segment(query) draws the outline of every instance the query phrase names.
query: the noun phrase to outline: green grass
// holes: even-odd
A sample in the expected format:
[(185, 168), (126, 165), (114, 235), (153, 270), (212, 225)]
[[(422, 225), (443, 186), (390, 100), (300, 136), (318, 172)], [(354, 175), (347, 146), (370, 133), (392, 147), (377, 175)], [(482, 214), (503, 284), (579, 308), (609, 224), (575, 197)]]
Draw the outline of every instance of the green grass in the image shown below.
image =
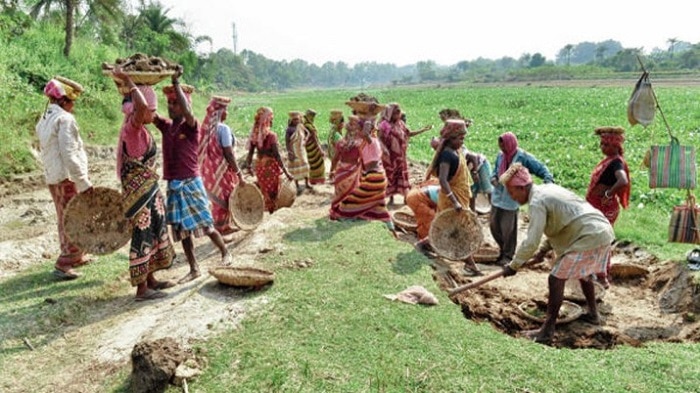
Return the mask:
[[(336, 223), (321, 219), (289, 232), (284, 236), (285, 255), (268, 255), (258, 262), (276, 271), (276, 282), (263, 293), (249, 295), (269, 297), (271, 301), (247, 316), (240, 327), (197, 345), (196, 352), (208, 359), (205, 373), (188, 384), (192, 391), (219, 392), (573, 392), (695, 392), (700, 371), (695, 366), (700, 354), (695, 344), (649, 344), (642, 348), (622, 347), (607, 351), (555, 349), (505, 335), (487, 325), (465, 320), (459, 310), (433, 282), (429, 261), (413, 251), (408, 244), (395, 241), (380, 223)], [(382, 295), (397, 292), (411, 285), (422, 285), (439, 297), (440, 305), (428, 307), (389, 301)], [(126, 391), (126, 372), (113, 381), (115, 391)], [(313, 261), (312, 267), (303, 269), (286, 268), (303, 259)]]
[[(642, 348), (621, 347), (610, 351), (554, 349), (512, 338), (484, 325), (465, 320), (458, 310), (434, 285), (428, 261), (414, 253), (408, 244), (394, 241), (380, 223), (336, 223), (321, 219), (285, 235), (285, 255), (267, 255), (262, 263), (276, 270), (278, 280), (267, 292), (249, 296), (270, 296), (271, 302), (249, 315), (238, 329), (197, 345), (197, 351), (209, 360), (204, 374), (191, 383), (192, 391), (405, 392), (563, 392), (578, 391), (689, 392), (697, 390), (699, 353), (696, 344), (649, 344)], [(628, 87), (523, 88), (463, 86), (364, 90), (385, 102), (398, 101), (407, 113), (410, 129), (433, 123), (437, 128), (410, 141), (410, 159), (426, 162), (432, 155), (427, 141), (439, 130), (438, 110), (452, 106), (474, 120), (465, 144), (494, 160), (497, 150), (496, 138), (506, 130), (517, 133), (521, 146), (547, 163), (557, 182), (583, 195), (591, 172), (601, 156), (593, 128), (604, 125), (621, 125), (627, 128), (626, 156), (630, 166), (633, 185), (631, 207), (622, 212), (615, 228), (617, 238), (633, 241), (663, 259), (683, 260), (690, 245), (666, 243), (666, 233), (672, 207), (682, 202), (685, 194), (678, 190), (648, 189), (646, 172), (639, 165), (649, 145), (667, 143), (666, 129), (660, 117), (647, 129), (626, 125), (626, 102), (633, 85), (632, 79)], [(127, 279), (127, 260), (113, 255), (86, 269), (86, 279), (64, 283), (48, 279), (51, 262), (0, 282), (0, 332), (3, 336), (0, 369), (22, 358), (22, 337), (32, 335), (35, 346), (47, 345), (75, 327), (87, 325), (99, 318), (104, 307), (132, 295)], [(360, 91), (328, 90), (250, 95), (234, 94), (228, 122), (239, 137), (248, 135), (257, 106), (268, 105), (276, 111), (275, 131), (281, 136), (289, 111), (315, 108), (322, 140), (328, 131), (327, 115), (333, 108), (346, 109), (343, 102)], [(700, 114), (697, 87), (665, 87), (655, 89), (669, 124), (683, 144), (696, 144)], [(114, 145), (120, 119), (115, 92), (86, 93), (85, 101), (95, 105), (76, 111), (83, 132), (96, 131), (95, 138), (86, 143)], [(15, 127), (2, 132), (10, 146), (20, 149), (30, 144), (32, 136), (29, 126), (44, 100), (38, 97), (32, 111), (11, 112)], [(381, 296), (416, 284), (423, 285), (440, 298), (439, 307), (410, 306), (389, 301)], [(110, 380), (104, 390), (125, 391), (129, 369), (123, 369)], [(209, 96), (199, 93), (194, 100), (195, 113), (202, 114)], [(311, 269), (286, 269), (294, 260), (313, 259)], [(11, 155), (3, 149), (0, 164), (5, 164)]]

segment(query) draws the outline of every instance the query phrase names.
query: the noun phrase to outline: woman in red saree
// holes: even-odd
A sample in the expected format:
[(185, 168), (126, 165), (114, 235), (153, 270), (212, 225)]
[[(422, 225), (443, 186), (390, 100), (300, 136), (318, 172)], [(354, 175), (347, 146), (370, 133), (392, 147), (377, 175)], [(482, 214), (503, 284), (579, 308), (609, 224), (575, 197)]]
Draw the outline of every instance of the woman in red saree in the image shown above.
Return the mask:
[(374, 127), (374, 120), (370, 118), (365, 120), (359, 120), (362, 125), (360, 150), (359, 154), (361, 167), (361, 172), (358, 185), (342, 200), (332, 212), (331, 219), (352, 219), (375, 220), (384, 222), (394, 236), (397, 236), (391, 217), (387, 208), (385, 200), (387, 182), (382, 163), (382, 150), (379, 140), (373, 135)]
[(383, 146), (383, 154), (382, 161), (385, 171), (387, 179), (387, 189), (386, 193), (389, 198), (389, 204), (394, 204), (394, 195), (402, 195), (404, 199), (411, 186), (409, 179), (407, 153), (409, 138), (415, 136), (432, 128), (432, 125), (417, 131), (410, 131), (402, 118), (402, 112), (398, 103), (391, 103), (386, 106), (381, 115), (381, 119), (379, 125), (379, 139)]
[[(600, 137), (600, 149), (605, 156), (593, 170), (586, 196), (586, 201), (602, 212), (613, 226), (617, 219), (621, 208), (628, 208), (631, 188), (628, 166), (623, 156), (624, 129), (620, 127), (600, 127), (595, 129), (595, 133)], [(606, 275), (598, 277), (607, 288), (609, 283)], [(608, 273), (610, 266), (610, 261), (608, 261)]]
[(211, 203), (211, 211), (214, 221), (214, 226), (222, 236), (232, 234), (236, 229), (232, 224), (229, 206), (229, 199), (238, 184), (243, 181), (240, 170), (237, 164), (234, 150), (235, 140), (230, 128), (224, 122), (227, 116), (227, 106), (230, 102), (230, 98), (214, 96), (210, 101), (206, 111), (206, 115), (200, 130), (200, 141), (198, 153), (198, 158), (202, 179)]
[[(251, 175), (255, 174), (257, 180), (257, 184), (263, 195), (266, 209), (269, 213), (273, 213), (276, 209), (276, 201), (279, 193), (280, 185), (280, 176), (283, 172), (290, 181), (294, 179), (287, 169), (282, 160), (280, 155), (277, 135), (271, 130), (274, 115), (272, 109), (268, 107), (260, 107), (257, 111), (255, 118), (255, 122), (250, 135), (248, 143), (248, 153), (246, 161), (247, 167)], [(252, 161), (253, 156), (257, 149), (256, 161), (253, 169)]]
[(335, 195), (331, 202), (330, 215), (330, 219), (337, 219), (342, 218), (339, 209), (341, 202), (346, 199), (359, 184), (359, 180), (361, 171), (360, 158), (360, 148), (363, 140), (359, 138), (360, 124), (360, 120), (358, 116), (351, 115), (348, 119), (345, 136), (337, 142), (334, 148), (335, 152), (331, 165), (331, 174), (333, 179), (335, 190)]

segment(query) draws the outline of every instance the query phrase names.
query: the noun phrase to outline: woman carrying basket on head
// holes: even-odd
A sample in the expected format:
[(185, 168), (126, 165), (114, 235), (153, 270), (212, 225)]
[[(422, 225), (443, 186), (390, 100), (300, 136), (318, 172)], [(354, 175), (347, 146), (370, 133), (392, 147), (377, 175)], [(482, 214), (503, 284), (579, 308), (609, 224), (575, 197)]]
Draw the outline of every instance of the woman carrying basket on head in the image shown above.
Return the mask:
[[(384, 222), (393, 236), (397, 236), (391, 217), (387, 208), (385, 199), (387, 182), (382, 163), (382, 149), (379, 141), (374, 134), (374, 118), (360, 120), (361, 130), (361, 140), (359, 150), (359, 162), (361, 166), (361, 172), (359, 176), (359, 182), (356, 187), (331, 210), (331, 219), (352, 219), (375, 220)], [(350, 122), (355, 121), (351, 115)]]
[[(293, 180), (292, 176), (289, 172), (284, 164), (280, 155), (277, 135), (271, 129), (274, 117), (273, 110), (268, 107), (261, 107), (256, 111), (255, 121), (248, 142), (248, 153), (246, 161), (246, 165), (250, 174), (256, 176), (258, 185), (263, 195), (265, 202), (265, 207), (269, 213), (273, 213), (276, 209), (276, 202), (280, 188), (280, 176), (283, 172), (289, 180)], [(257, 153), (254, 168), (252, 164), (253, 156), (257, 149)]]
[(165, 293), (159, 290), (176, 285), (169, 281), (157, 281), (153, 275), (156, 271), (170, 267), (176, 254), (170, 239), (166, 223), (164, 199), (156, 182), (156, 187), (139, 187), (141, 180), (155, 174), (157, 146), (154, 138), (145, 125), (153, 123), (157, 106), (157, 95), (151, 86), (136, 85), (121, 67), (114, 67), (113, 76), (123, 81), (124, 86), (129, 89), (122, 102), (122, 110), (125, 116), (121, 127), (117, 149), (117, 173), (122, 182), (123, 192), (128, 216), (133, 216), (133, 225), (129, 256), (129, 268), (131, 285), (137, 287), (136, 300), (148, 300), (166, 297)]
[(360, 117), (351, 114), (348, 119), (345, 136), (336, 143), (334, 148), (335, 152), (331, 165), (331, 173), (333, 177), (335, 192), (334, 198), (331, 202), (330, 215), (330, 219), (341, 219), (342, 215), (339, 209), (341, 204), (359, 185), (359, 181), (361, 172), (360, 151), (362, 144), (362, 139), (360, 133)]

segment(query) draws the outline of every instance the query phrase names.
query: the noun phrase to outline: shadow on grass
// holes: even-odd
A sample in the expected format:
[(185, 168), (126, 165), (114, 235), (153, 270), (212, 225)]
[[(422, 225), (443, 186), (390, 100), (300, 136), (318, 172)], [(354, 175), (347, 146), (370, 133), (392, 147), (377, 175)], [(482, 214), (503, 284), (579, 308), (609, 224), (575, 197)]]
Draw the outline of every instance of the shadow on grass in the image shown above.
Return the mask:
[(90, 271), (78, 279), (66, 281), (54, 278), (51, 273), (53, 266), (49, 269), (38, 269), (12, 277), (0, 283), (0, 357), (48, 345), (55, 340), (61, 338), (65, 333), (129, 311), (141, 306), (133, 301), (133, 295), (110, 296), (109, 290), (110, 284), (100, 279), (90, 278)]
[(423, 255), (414, 250), (411, 251), (398, 253), (394, 264), (392, 264), (392, 271), (397, 274), (402, 275), (407, 275), (412, 274), (426, 267), (431, 265), (430, 260)]

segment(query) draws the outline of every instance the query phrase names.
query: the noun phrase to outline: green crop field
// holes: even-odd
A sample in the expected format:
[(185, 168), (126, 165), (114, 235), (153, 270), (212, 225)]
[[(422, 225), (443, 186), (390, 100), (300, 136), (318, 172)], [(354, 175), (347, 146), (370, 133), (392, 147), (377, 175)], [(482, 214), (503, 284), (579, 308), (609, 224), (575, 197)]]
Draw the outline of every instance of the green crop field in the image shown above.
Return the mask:
[[(597, 126), (621, 126), (626, 128), (625, 156), (631, 170), (632, 192), (630, 208), (622, 213), (616, 225), (617, 237), (645, 245), (664, 258), (683, 258), (687, 246), (666, 243), (668, 221), (673, 206), (684, 203), (686, 191), (670, 189), (649, 189), (648, 172), (641, 164), (650, 145), (669, 144), (668, 128), (684, 145), (697, 145), (700, 129), (700, 87), (667, 86), (655, 88), (660, 108), (653, 123), (646, 128), (639, 125), (631, 127), (627, 119), (627, 102), (636, 81), (616, 86), (598, 86), (556, 87), (518, 86), (508, 87), (482, 87), (474, 85), (447, 87), (365, 89), (361, 92), (375, 96), (381, 103), (398, 102), (406, 113), (409, 128), (416, 129), (429, 124), (435, 125), (434, 129), (411, 140), (409, 148), (409, 158), (425, 163), (433, 156), (428, 140), (440, 132), (439, 110), (449, 107), (455, 108), (474, 122), (464, 143), (472, 150), (482, 152), (493, 162), (498, 151), (497, 137), (510, 130), (518, 136), (520, 146), (546, 163), (558, 183), (583, 195), (588, 185), (591, 171), (602, 157), (599, 147), (599, 139), (593, 132)], [(313, 108), (318, 112), (316, 124), (323, 139), (329, 130), (328, 115), (333, 108), (351, 112), (344, 102), (361, 91), (330, 90), (326, 91), (303, 91), (279, 94), (235, 96), (228, 122), (238, 137), (247, 137), (256, 107), (263, 105), (272, 107), (276, 114), (274, 129), (281, 137), (289, 111)]]

